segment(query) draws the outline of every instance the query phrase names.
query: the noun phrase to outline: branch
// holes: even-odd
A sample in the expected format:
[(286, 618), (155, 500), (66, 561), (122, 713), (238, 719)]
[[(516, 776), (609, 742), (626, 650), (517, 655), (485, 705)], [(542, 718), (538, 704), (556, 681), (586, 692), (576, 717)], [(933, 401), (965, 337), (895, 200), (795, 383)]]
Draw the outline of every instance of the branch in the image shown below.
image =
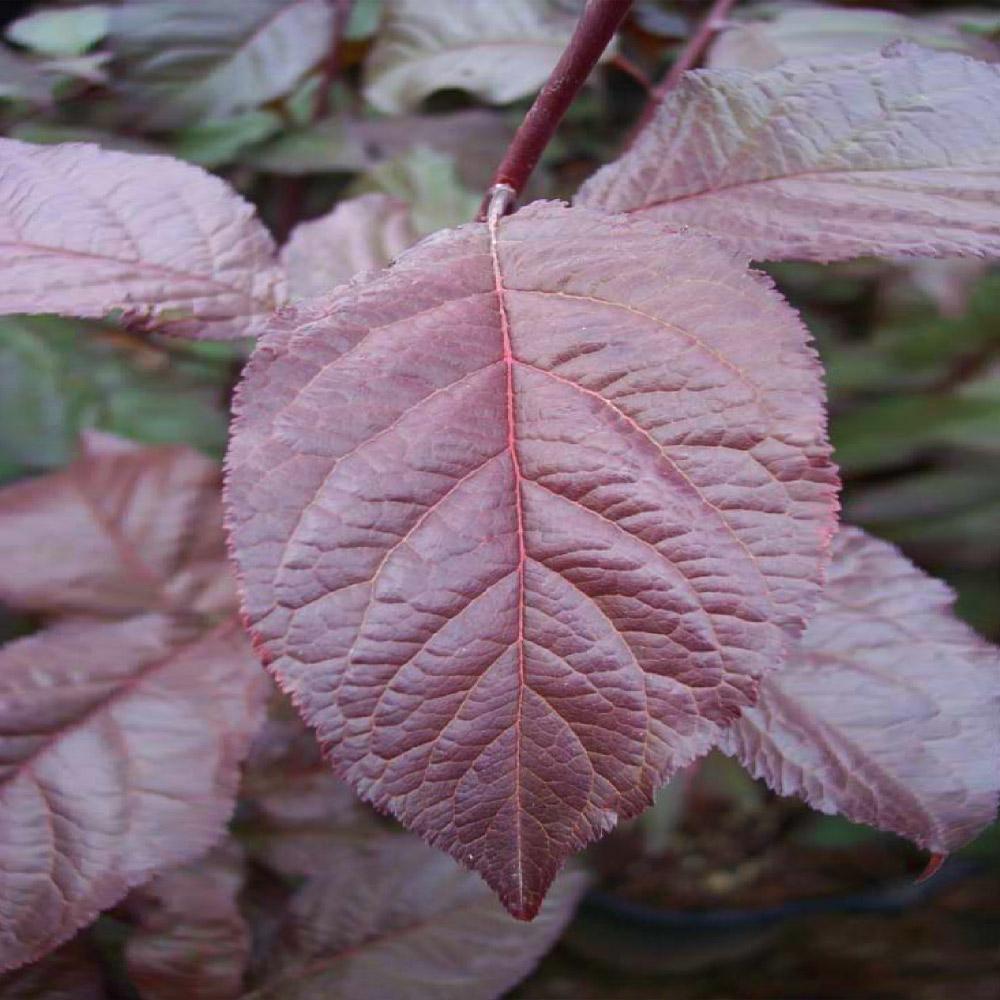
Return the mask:
[(330, 94), (332, 85), (338, 76), (340, 71), (344, 40), (353, 5), (353, 0), (333, 0), (333, 22), (329, 47), (323, 65), (323, 69), (311, 111), (311, 120), (315, 123), (326, 117), (330, 110)]
[(651, 90), (649, 99), (644, 110), (626, 143), (626, 148), (655, 114), (666, 95), (676, 87), (684, 73), (698, 64), (715, 35), (723, 27), (735, 0), (715, 0), (711, 8), (694, 33), (688, 40), (672, 65), (664, 80)]
[(632, 0), (588, 0), (568, 45), (515, 135), (495, 175), (477, 216), (478, 221), (484, 221), (497, 188), (509, 192), (503, 202), (506, 211), (510, 211), (567, 110), (630, 8)]

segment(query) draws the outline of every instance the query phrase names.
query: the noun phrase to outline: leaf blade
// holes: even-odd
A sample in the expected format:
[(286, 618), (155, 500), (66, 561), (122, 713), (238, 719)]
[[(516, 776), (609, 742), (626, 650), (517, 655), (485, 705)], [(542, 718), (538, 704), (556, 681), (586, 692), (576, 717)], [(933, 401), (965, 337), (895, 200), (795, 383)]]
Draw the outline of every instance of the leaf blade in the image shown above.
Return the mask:
[[(280, 682), (329, 751), (335, 770), (367, 798), (483, 874), (515, 915), (530, 917), (566, 855), (647, 806), (655, 786), (710, 745), (717, 725), (733, 717), (811, 605), (835, 504), (816, 370), (803, 328), (770, 288), (709, 241), (590, 212), (536, 204), (503, 221), (493, 238), (481, 223), (439, 234), (400, 256), (393, 267), (281, 318), (249, 366), (227, 464), (228, 521), (249, 623)], [(726, 564), (691, 575), (686, 562), (710, 551)], [(614, 737), (594, 718), (612, 714)]]
[(952, 614), (953, 595), (945, 585), (926, 576), (890, 546), (852, 528), (843, 528), (836, 537), (830, 575), (821, 603), (801, 640), (800, 652), (779, 672), (763, 681), (759, 701), (728, 731), (722, 747), (781, 794), (799, 795), (815, 808), (903, 835), (932, 852), (947, 854), (961, 846), (995, 818), (999, 786), (996, 765), (1000, 750), (1000, 654)]
[(258, 663), (235, 621), (199, 637), (189, 624), (153, 615), (111, 623), (70, 619), (5, 647), (2, 653), (4, 767), (0, 787), (3, 920), (0, 935), (0, 966), (10, 969), (50, 950), (159, 870), (197, 857), (218, 838), (234, 804), (240, 760), (261, 717), (264, 688)]
[(197, 168), (166, 157), (121, 153), (83, 144), (41, 147), (3, 138), (0, 142), (0, 244), (8, 257), (0, 275), (0, 310), (4, 313), (54, 313), (98, 318), (120, 310), (129, 324), (142, 328), (159, 326), (176, 335), (228, 339), (252, 335), (284, 296), (271, 239), (251, 208), (222, 181)]
[(756, 75), (736, 70), (688, 73), (629, 151), (583, 184), (577, 203), (616, 212), (635, 212), (670, 226), (693, 225), (733, 242), (756, 260), (838, 260), (865, 255), (980, 256), (1000, 254), (1000, 128), (993, 110), (1000, 95), (1000, 67), (961, 56), (900, 46), (877, 54), (790, 62)]

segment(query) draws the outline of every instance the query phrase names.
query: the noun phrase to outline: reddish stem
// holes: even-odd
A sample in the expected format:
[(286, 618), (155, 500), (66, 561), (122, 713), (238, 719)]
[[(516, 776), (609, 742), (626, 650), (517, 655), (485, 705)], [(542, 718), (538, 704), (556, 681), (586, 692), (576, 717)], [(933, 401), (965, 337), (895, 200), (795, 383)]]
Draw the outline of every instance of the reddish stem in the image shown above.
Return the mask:
[(630, 8), (632, 0), (588, 0), (568, 45), (515, 135), (494, 176), (492, 184), (484, 199), (477, 219), (484, 222), (495, 190), (499, 188), (511, 192), (504, 205), (510, 212), (561, 120)]
[(715, 0), (709, 11), (678, 55), (665, 78), (651, 91), (649, 100), (626, 145), (630, 145), (635, 136), (639, 133), (654, 115), (667, 94), (676, 87), (684, 73), (696, 66), (700, 61), (714, 36), (723, 25), (736, 0)]
[(340, 72), (344, 37), (353, 6), (353, 0), (332, 0), (334, 16), (329, 47), (323, 65), (323, 70), (312, 108), (312, 121), (316, 122), (326, 117), (330, 110), (331, 87)]

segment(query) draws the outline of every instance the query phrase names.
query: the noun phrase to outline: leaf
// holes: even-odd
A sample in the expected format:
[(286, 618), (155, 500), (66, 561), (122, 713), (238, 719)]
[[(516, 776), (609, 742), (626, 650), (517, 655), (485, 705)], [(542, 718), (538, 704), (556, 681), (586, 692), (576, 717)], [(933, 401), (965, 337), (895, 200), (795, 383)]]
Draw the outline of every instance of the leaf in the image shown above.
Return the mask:
[(296, 312), (283, 313), (248, 366), (228, 460), (228, 522), (249, 622), (278, 679), (328, 749), (335, 771), (372, 802), (482, 874), (516, 916), (530, 918), (565, 856), (646, 807), (664, 779), (707, 749), (716, 731), (753, 698), (757, 676), (776, 663), (813, 602), (834, 503), (816, 364), (798, 319), (766, 282), (707, 239), (551, 203), (536, 203), (497, 225), (472, 224), (428, 238), (383, 271)]
[(288, 175), (365, 170), (421, 147), (427, 147), (454, 158), (459, 175), (463, 182), (478, 189), (486, 187), (513, 133), (503, 116), (494, 111), (475, 109), (445, 114), (407, 116), (399, 118), (369, 120), (348, 118), (344, 113), (301, 129), (290, 131), (244, 155), (243, 161), (258, 170)]
[(190, 610), (200, 591), (222, 572), (227, 590), (232, 588), (224, 564), (224, 550), (218, 504), (218, 466), (184, 446), (145, 448), (110, 436), (91, 433), (83, 438), (80, 457), (65, 470), (16, 483), (0, 490), (0, 560), (4, 567), (0, 598), (12, 607), (47, 614), (123, 615), (146, 609)]
[(224, 392), (231, 375), (229, 361), (178, 356), (131, 337), (87, 323), (48, 316), (14, 316), (0, 318), (0, 458), (22, 468), (41, 470), (64, 465), (72, 459), (80, 432), (91, 428), (122, 434), (147, 443), (183, 442), (221, 456), (228, 434), (228, 415)]
[(28, 966), (0, 975), (0, 1000), (108, 1000), (102, 969), (86, 944), (78, 938)]
[(1000, 117), (995, 113), (1000, 97), (1000, 67), (957, 55), (899, 47), (877, 54), (792, 62), (756, 75), (737, 70), (693, 72), (665, 100), (656, 115), (624, 157), (602, 169), (580, 189), (578, 204), (614, 212), (637, 212), (663, 225), (699, 227), (737, 244), (753, 259), (830, 261), (866, 255), (977, 256), (1000, 254)]
[(398, 837), (389, 843), (343, 851), (336, 866), (324, 877), (310, 880), (293, 898), (279, 949), (264, 985), (249, 995), (252, 1000), (304, 1000), (320, 996), (327, 1000), (427, 1000), (493, 1000), (526, 976), (554, 943), (571, 917), (587, 880), (580, 872), (567, 874), (556, 883), (536, 922), (529, 926), (512, 921), (478, 880), (417, 842)]
[(789, 6), (777, 9), (774, 17), (742, 23), (735, 21), (718, 35), (707, 57), (706, 64), (713, 69), (769, 69), (788, 59), (814, 58), (834, 54), (842, 56), (877, 51), (894, 42), (905, 41), (930, 49), (951, 50), (982, 58), (998, 55), (996, 47), (962, 29), (954, 16), (909, 17), (892, 11), (869, 9), (853, 9), (817, 4), (800, 7)]
[(324, 760), (313, 733), (303, 725), (285, 699), (272, 699), (271, 716), (257, 735), (249, 753), (241, 789), (241, 819), (238, 830), (250, 857), (281, 875), (295, 877), (320, 874), (339, 864), (339, 857), (348, 841), (371, 842), (374, 837), (387, 836), (387, 825), (378, 824), (373, 811), (360, 802), (347, 785), (335, 778)]
[(234, 804), (239, 763), (260, 720), (263, 681), (256, 658), (235, 621), (204, 635), (178, 619), (148, 614), (121, 622), (66, 621), (0, 649), (0, 741), (4, 766), (0, 772), (0, 969), (31, 961), (63, 941), (134, 887), (165, 868), (195, 858), (218, 838)]
[(322, 59), (331, 45), (334, 17), (332, 5), (323, 0), (241, 0), (237, 5), (225, 0), (205, 0), (193, 5), (187, 0), (128, 0), (112, 14), (110, 44), (124, 70), (128, 95), (148, 128), (167, 128), (200, 120), (226, 118), (237, 112), (249, 110), (288, 94), (305, 74)]
[(244, 148), (268, 139), (280, 131), (282, 126), (281, 118), (272, 111), (248, 111), (229, 118), (202, 122), (185, 128), (177, 134), (172, 150), (177, 156), (190, 162), (213, 169), (236, 160)]
[(383, 268), (418, 239), (406, 203), (383, 194), (371, 193), (341, 202), (327, 215), (299, 225), (294, 229), (281, 253), (281, 260), (286, 270), (290, 294), (294, 298), (305, 298), (326, 293), (363, 271)]
[[(374, 47), (365, 65), (364, 95), (377, 110), (394, 115), (413, 110), (429, 95), (443, 89), (461, 89), (491, 104), (506, 104), (540, 89), (559, 59), (572, 33), (577, 18), (551, 0), (436, 0), (385, 0), (383, 18)], [(602, 58), (613, 55), (612, 45)]]
[(936, 853), (950, 853), (972, 838), (995, 818), (1000, 777), (1000, 654), (952, 614), (953, 595), (945, 585), (924, 575), (892, 547), (847, 527), (835, 537), (833, 560), (822, 601), (802, 638), (800, 651), (783, 669), (764, 680), (759, 700), (728, 733), (723, 747), (780, 794), (800, 796), (816, 809), (897, 833)]
[(0, 138), (0, 245), (5, 257), (0, 273), (0, 313), (56, 313), (99, 318), (120, 309), (128, 325), (141, 328), (161, 327), (170, 334), (221, 339), (252, 335), (280, 300), (282, 292), (271, 239), (249, 206), (220, 179), (169, 158), (106, 151), (91, 145), (40, 147)]
[(37, 65), (0, 44), (0, 99), (8, 99), (24, 101), (31, 105), (44, 106), (51, 104), (52, 98), (53, 81)]
[(40, 10), (17, 19), (6, 30), (7, 37), (12, 41), (38, 53), (54, 57), (82, 55), (99, 42), (107, 33), (111, 8), (104, 4), (85, 4), (74, 8), (59, 10)]
[(242, 981), (250, 956), (250, 933), (236, 901), (244, 882), (244, 863), (237, 845), (228, 840), (200, 861), (167, 871), (130, 896), (129, 907), (139, 913), (139, 924), (126, 942), (125, 955), (129, 978), (144, 1000), (235, 1000), (243, 995)]

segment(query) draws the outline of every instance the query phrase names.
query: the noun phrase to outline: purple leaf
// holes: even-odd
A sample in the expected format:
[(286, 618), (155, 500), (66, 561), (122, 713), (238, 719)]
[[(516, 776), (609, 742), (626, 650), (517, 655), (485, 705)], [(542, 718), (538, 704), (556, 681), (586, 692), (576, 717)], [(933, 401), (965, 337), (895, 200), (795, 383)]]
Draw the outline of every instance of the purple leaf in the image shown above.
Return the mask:
[(932, 852), (949, 853), (972, 838), (995, 817), (1000, 774), (1000, 654), (952, 614), (953, 596), (945, 585), (926, 576), (889, 545), (846, 527), (835, 538), (829, 579), (819, 606), (803, 636), (798, 654), (762, 684), (759, 702), (729, 731), (722, 746), (780, 794), (800, 796), (815, 808), (903, 835)]
[(763, 20), (755, 19), (752, 6), (747, 12), (751, 19), (743, 22), (735, 20), (717, 36), (705, 62), (712, 69), (769, 69), (787, 59), (810, 58), (833, 54), (842, 56), (878, 50), (893, 42), (906, 41), (931, 49), (960, 51), (979, 58), (996, 57), (997, 46), (978, 33), (963, 29), (962, 14), (919, 17), (909, 17), (892, 11), (873, 9), (851, 9), (823, 4), (796, 6), (788, 5), (774, 7), (774, 16)]
[(113, 624), (71, 619), (0, 649), (0, 938), (0, 969), (31, 961), (62, 942), (134, 887), (166, 868), (195, 858), (217, 840), (233, 807), (240, 761), (261, 718), (265, 685), (259, 665), (238, 625), (232, 621), (204, 635), (180, 620), (149, 614)]
[(85, 433), (79, 458), (63, 470), (17, 483), (0, 490), (0, 560), (4, 565), (0, 599), (18, 609), (49, 614), (123, 615), (145, 610), (230, 611), (236, 602), (226, 563), (218, 496), (219, 476), (217, 464), (185, 446), (145, 447), (103, 433)]
[(228, 840), (198, 862), (165, 872), (129, 897), (128, 908), (138, 914), (138, 926), (126, 941), (125, 956), (129, 978), (144, 1000), (235, 1000), (243, 995), (243, 979), (250, 957), (250, 932), (236, 901), (244, 883), (244, 862), (236, 843)]
[(301, 224), (294, 229), (281, 253), (281, 260), (286, 270), (290, 293), (295, 298), (305, 298), (326, 293), (363, 271), (381, 269), (418, 239), (411, 220), (409, 206), (384, 194), (372, 193), (341, 202), (326, 216)]
[(568, 873), (558, 880), (537, 919), (531, 926), (511, 920), (482, 883), (448, 859), (407, 838), (398, 837), (389, 842), (343, 850), (327, 875), (309, 881), (292, 899), (279, 946), (263, 986), (249, 995), (254, 1000), (310, 1000), (321, 995), (325, 1000), (426, 1000), (493, 1000), (527, 975), (555, 942), (572, 916), (587, 881), (581, 872)]
[(690, 225), (719, 235), (758, 260), (799, 259), (829, 261), (867, 255), (967, 256), (1000, 255), (1000, 67), (958, 55), (900, 47), (876, 54), (790, 62), (757, 74), (737, 70), (688, 73), (624, 157), (602, 169), (580, 189), (578, 204), (613, 212), (635, 212), (673, 228)]
[(77, 938), (31, 965), (0, 975), (0, 1000), (109, 1000), (102, 969), (87, 943)]
[(490, 227), (475, 223), (428, 238), (385, 270), (278, 320), (249, 365), (228, 462), (228, 518), (249, 624), (279, 680), (328, 749), (335, 770), (369, 800), (482, 874), (515, 916), (530, 918), (566, 856), (648, 805), (657, 786), (713, 744), (718, 729), (755, 698), (756, 678), (779, 661), (813, 603), (833, 519), (835, 475), (828, 459), (817, 365), (798, 318), (762, 277), (701, 236), (668, 233), (642, 222), (539, 202)]
[(119, 311), (129, 326), (160, 329), (176, 335), (228, 339), (254, 334), (284, 295), (271, 239), (248, 204), (217, 177), (171, 158), (109, 151), (85, 143), (45, 147), (0, 138), (0, 245), (5, 259), (0, 274), (0, 313), (48, 313), (100, 317)]

